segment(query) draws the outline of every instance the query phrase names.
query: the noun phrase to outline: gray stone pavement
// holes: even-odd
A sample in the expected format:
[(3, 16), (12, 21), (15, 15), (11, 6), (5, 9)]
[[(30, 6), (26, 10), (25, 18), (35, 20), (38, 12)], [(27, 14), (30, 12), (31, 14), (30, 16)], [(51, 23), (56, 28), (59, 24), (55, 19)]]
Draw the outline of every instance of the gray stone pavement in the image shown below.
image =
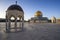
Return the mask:
[[(4, 32), (5, 28), (5, 23), (1, 22), (0, 23), (0, 40), (60, 40), (60, 24), (47, 23), (24, 23), (24, 31), (20, 32), (12, 33), (6, 33)], [(13, 24), (12, 23), (12, 25), (13, 25)]]

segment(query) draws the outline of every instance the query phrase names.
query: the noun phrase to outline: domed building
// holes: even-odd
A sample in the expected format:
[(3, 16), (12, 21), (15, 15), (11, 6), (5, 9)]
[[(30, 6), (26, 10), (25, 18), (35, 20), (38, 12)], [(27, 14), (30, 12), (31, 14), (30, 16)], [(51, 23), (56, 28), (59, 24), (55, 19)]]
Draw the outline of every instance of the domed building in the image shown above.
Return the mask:
[(51, 17), (51, 23), (56, 23), (56, 19), (53, 15), (53, 17)]
[(42, 12), (41, 11), (37, 11), (34, 16), (36, 17), (40, 16), (38, 17), (42, 17)]
[[(23, 30), (24, 18), (24, 13), (22, 8), (20, 7), (22, 6), (17, 5), (17, 1), (16, 4), (14, 4), (8, 7), (7, 11), (6, 12), (6, 32), (9, 32), (13, 29), (16, 31), (20, 30), (19, 31), (22, 29)], [(14, 17), (15, 22), (14, 23), (14, 27), (12, 29), (11, 22), (11, 17)], [(17, 18), (19, 18), (20, 22), (19, 29), (17, 29)]]
[(33, 16), (30, 20), (30, 22), (37, 22), (44, 23), (48, 22), (48, 18), (47, 17), (43, 17), (43, 15), (41, 11), (37, 11), (34, 16), (34, 18)]

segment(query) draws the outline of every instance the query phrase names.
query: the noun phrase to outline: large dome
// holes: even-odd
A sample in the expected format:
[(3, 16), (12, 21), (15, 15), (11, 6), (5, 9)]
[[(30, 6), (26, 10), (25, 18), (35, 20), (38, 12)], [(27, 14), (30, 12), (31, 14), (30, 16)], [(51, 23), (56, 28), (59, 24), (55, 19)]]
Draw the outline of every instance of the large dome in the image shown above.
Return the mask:
[(41, 11), (37, 11), (35, 14), (35, 16), (42, 16), (42, 12)]
[(14, 4), (14, 5), (9, 6), (7, 10), (18, 10), (23, 12), (22, 8), (18, 5)]

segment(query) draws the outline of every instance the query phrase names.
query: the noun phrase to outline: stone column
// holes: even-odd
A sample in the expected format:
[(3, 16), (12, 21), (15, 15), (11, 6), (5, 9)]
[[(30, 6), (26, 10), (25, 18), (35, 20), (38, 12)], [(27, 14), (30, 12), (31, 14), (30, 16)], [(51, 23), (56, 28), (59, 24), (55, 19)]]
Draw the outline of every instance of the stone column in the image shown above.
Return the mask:
[(10, 19), (8, 19), (8, 32), (10, 32), (10, 26), (11, 22), (10, 24)]
[(24, 17), (22, 17), (22, 30), (23, 32), (24, 22)]
[(17, 18), (15, 18), (15, 31), (17, 31)]
[(20, 24), (19, 22), (20, 26), (19, 24), (20, 30), (22, 28), (21, 23), (21, 16), (19, 20), (20, 20)]
[(6, 14), (6, 33), (8, 30), (8, 23), (7, 25), (8, 21), (7, 16)]

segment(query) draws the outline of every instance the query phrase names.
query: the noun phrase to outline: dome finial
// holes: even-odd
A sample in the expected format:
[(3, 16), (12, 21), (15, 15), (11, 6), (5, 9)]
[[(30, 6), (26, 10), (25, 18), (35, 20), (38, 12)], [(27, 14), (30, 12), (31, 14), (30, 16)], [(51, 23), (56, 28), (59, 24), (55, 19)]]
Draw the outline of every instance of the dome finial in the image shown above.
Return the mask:
[(17, 6), (17, 2), (16, 0), (16, 4)]

